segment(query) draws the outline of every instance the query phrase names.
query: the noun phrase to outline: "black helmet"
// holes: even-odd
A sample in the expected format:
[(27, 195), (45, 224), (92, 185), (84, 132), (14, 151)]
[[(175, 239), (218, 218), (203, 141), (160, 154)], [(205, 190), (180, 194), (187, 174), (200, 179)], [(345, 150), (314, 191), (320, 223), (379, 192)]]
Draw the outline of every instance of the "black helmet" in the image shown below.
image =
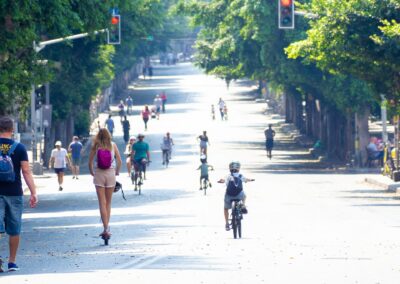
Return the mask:
[(122, 184), (117, 181), (116, 180), (115, 189), (114, 187), (114, 192), (117, 192), (122, 189)]

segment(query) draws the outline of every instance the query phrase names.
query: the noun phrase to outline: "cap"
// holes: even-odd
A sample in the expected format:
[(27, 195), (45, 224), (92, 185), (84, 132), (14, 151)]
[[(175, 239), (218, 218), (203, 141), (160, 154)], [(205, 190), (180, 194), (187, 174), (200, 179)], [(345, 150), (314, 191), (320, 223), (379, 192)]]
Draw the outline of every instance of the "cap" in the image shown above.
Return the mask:
[(55, 146), (62, 146), (62, 142), (60, 141), (56, 141)]

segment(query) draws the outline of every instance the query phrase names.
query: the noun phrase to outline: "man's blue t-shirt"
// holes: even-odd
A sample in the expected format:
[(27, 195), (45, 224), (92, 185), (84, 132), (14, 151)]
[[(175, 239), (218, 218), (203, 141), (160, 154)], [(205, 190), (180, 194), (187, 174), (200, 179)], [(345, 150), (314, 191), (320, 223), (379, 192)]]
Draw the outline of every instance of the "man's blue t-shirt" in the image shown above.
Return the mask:
[(149, 149), (149, 145), (145, 142), (141, 141), (137, 141), (139, 142), (134, 143), (132, 147), (132, 150), (136, 151), (135, 152), (134, 156), (134, 160), (138, 160), (140, 159), (147, 158), (147, 152)]
[(105, 123), (106, 123), (107, 129), (111, 132), (113, 132), (114, 126), (114, 121), (110, 118), (108, 118)]
[[(14, 152), (11, 156), (13, 163), (14, 170), (15, 174), (15, 181), (11, 183), (4, 182), (0, 182), (0, 195), (11, 196), (22, 196), (23, 194), (22, 184), (21, 177), (21, 161), (28, 161), (28, 157), (26, 149), (24, 145), (19, 142), (17, 146), (14, 151)], [(0, 138), (0, 152), (6, 154), (11, 147), (14, 141), (11, 139), (4, 138)]]
[(78, 141), (74, 142), (72, 142), (69, 147), (70, 149), (71, 147), (71, 155), (73, 159), (79, 159), (81, 154), (81, 151), (83, 147), (81, 143)]

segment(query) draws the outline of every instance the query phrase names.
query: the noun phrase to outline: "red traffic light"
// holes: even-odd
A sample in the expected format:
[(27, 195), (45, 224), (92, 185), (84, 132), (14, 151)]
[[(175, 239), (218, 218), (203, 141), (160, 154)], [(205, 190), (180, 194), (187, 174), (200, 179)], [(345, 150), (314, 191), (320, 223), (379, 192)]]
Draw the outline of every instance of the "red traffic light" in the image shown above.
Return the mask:
[(281, 6), (286, 7), (288, 7), (292, 5), (293, 0), (280, 0), (281, 4)]
[(111, 24), (113, 25), (117, 25), (118, 24), (120, 19), (119, 16), (112, 16), (111, 20)]

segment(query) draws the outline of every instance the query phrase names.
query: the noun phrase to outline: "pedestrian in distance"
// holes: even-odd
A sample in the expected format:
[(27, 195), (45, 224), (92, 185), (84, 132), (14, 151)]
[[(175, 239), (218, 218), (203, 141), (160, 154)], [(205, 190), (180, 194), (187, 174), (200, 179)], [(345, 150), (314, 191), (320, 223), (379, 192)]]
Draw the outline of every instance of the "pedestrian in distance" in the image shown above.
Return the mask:
[(126, 144), (127, 142), (128, 144), (129, 139), (130, 123), (128, 119), (127, 121), (127, 117), (125, 114), (124, 119), (122, 122), (123, 134), (123, 138)]
[(71, 166), (73, 177), (73, 179), (79, 179), (80, 164), (82, 151), (83, 151), (83, 146), (81, 142), (79, 141), (79, 137), (74, 135), (73, 140), (68, 147), (68, 151), (71, 155)]
[[(37, 205), (38, 199), (33, 177), (30, 168), (27, 151), (24, 145), (12, 139), (14, 128), (14, 122), (12, 118), (7, 116), (2, 116), (0, 119), (0, 164), (2, 165), (0, 168), (0, 235), (6, 233), (9, 237), (9, 254), (7, 271), (19, 271), (16, 260), (20, 239), (22, 221), (23, 205), (24, 204), (21, 171), (30, 192), (29, 204), (32, 209)], [(3, 260), (0, 258), (0, 272), (4, 272), (6, 269), (2, 267)]]
[(215, 108), (213, 103), (211, 106), (211, 110), (212, 120), (215, 120)]
[(151, 65), (148, 67), (148, 71), (149, 79), (152, 79), (153, 75), (153, 68)]
[(225, 104), (223, 109), (224, 115), (224, 119), (227, 120), (228, 120), (228, 109), (226, 103)]
[(224, 113), (225, 103), (223, 99), (221, 98), (220, 98), (218, 103), (221, 119), (222, 120), (224, 120)]
[(208, 183), (209, 187), (212, 187), (212, 185), (210, 181), (209, 180), (209, 170), (214, 170), (213, 166), (208, 164), (207, 161), (207, 159), (205, 155), (203, 155), (200, 157), (201, 165), (196, 169), (199, 170), (200, 170), (200, 186), (199, 190), (202, 190), (203, 188), (203, 181)]
[(229, 165), (230, 174), (224, 179), (219, 179), (218, 183), (226, 183), (226, 192), (224, 198), (224, 212), (225, 228), (228, 232), (230, 230), (229, 219), (228, 221), (229, 215), (229, 210), (232, 206), (233, 200), (237, 199), (242, 200), (243, 204), (242, 209), (242, 213), (245, 214), (248, 212), (245, 204), (246, 200), (246, 195), (243, 190), (243, 183), (254, 181), (254, 179), (245, 178), (240, 172), (241, 163), (237, 161), (232, 161)]
[(110, 132), (111, 136), (113, 136), (113, 133), (115, 126), (114, 122), (112, 118), (112, 117), (111, 113), (108, 118), (107, 118), (105, 122), (105, 126), (106, 126), (108, 131)]
[(129, 97), (128, 95), (128, 97), (125, 102), (127, 109), (127, 115), (130, 115), (132, 111), (133, 104), (133, 100), (130, 95)]
[(146, 79), (147, 67), (145, 66), (143, 66), (142, 71), (143, 80), (145, 80)]
[(118, 105), (119, 113), (118, 111), (120, 118), (121, 123), (123, 119), (123, 118), (125, 115), (125, 106), (122, 100), (120, 100), (120, 103)]
[(145, 126), (145, 130), (149, 129), (148, 128), (147, 124), (149, 120), (151, 113), (148, 106), (146, 105), (144, 108), (144, 110), (142, 110), (141, 115)]
[(269, 124), (268, 128), (265, 129), (264, 132), (266, 140), (266, 147), (267, 155), (271, 160), (272, 158), (272, 151), (274, 144), (274, 138), (276, 133), (275, 132), (272, 128), (272, 124)]
[(93, 139), (92, 145), (89, 157), (89, 169), (90, 173), (93, 177), (93, 182), (95, 186), (98, 199), (100, 214), (103, 226), (103, 231), (98, 235), (105, 239), (109, 239), (111, 235), (109, 224), (110, 221), (112, 196), (116, 183), (116, 178), (119, 174), (122, 163), (119, 151), (117, 145), (112, 140), (112, 138), (109, 132), (106, 128), (102, 128)]
[(154, 106), (157, 119), (159, 119), (162, 106), (162, 100), (159, 95), (156, 95), (155, 99), (154, 100)]
[(204, 154), (205, 155), (207, 156), (207, 148), (210, 144), (208, 136), (206, 131), (203, 131), (203, 134), (198, 136), (197, 138), (200, 142), (199, 147), (200, 145), (200, 155)]
[(163, 91), (160, 96), (162, 103), (162, 112), (165, 113), (165, 108), (167, 100), (167, 97), (165, 91)]
[(70, 159), (69, 159), (67, 150), (64, 148), (62, 148), (62, 144), (61, 141), (56, 141), (55, 146), (51, 153), (51, 157), (49, 162), (49, 166), (50, 168), (54, 168), (54, 170), (57, 176), (59, 187), (59, 191), (63, 191), (63, 187), (64, 173), (66, 168), (71, 165)]

